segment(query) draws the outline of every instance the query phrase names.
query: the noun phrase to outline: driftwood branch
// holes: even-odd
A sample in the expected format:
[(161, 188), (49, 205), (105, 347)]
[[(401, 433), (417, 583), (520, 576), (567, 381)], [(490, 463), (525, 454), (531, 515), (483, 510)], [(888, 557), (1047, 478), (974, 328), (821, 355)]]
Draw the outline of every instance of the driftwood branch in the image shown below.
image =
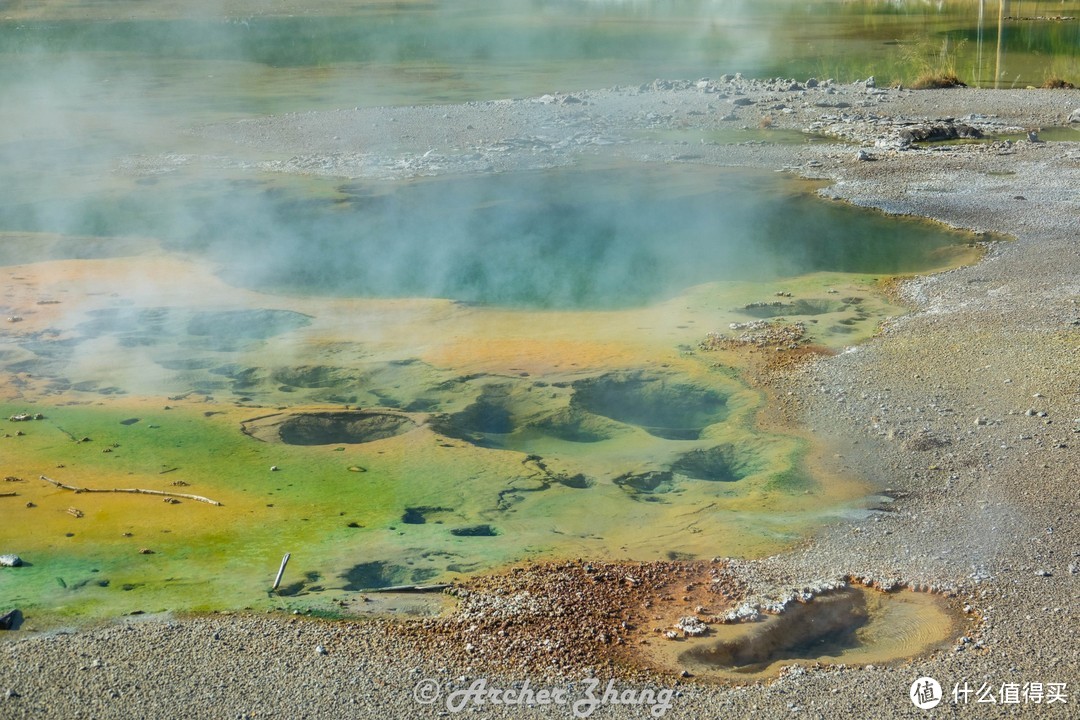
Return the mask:
[(403, 585), (361, 590), (360, 592), (369, 594), (382, 593), (419, 593), (440, 592), (452, 586), (449, 582), (444, 584), (422, 585)]
[(156, 490), (136, 488), (103, 489), (83, 488), (70, 485), (66, 485), (41, 474), (40, 479), (60, 488), (78, 493), (127, 493), (153, 495), (189, 499), (217, 506), (222, 506), (220, 502), (201, 496), (191, 494), (177, 493)]

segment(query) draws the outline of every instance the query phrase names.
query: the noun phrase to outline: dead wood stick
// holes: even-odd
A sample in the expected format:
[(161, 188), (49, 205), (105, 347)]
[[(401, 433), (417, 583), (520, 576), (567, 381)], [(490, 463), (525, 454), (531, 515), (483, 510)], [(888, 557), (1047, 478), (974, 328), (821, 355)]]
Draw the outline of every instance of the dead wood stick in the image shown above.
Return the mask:
[(12, 497), (17, 496), (17, 492), (2, 492), (4, 493), (0, 493), (0, 497)]
[(78, 493), (131, 493), (183, 498), (197, 501), (217, 506), (222, 506), (220, 502), (201, 496), (191, 494), (177, 493), (156, 490), (136, 488), (103, 489), (83, 488), (64, 484), (41, 474), (40, 479), (60, 488)]
[(382, 593), (421, 593), (440, 592), (452, 586), (449, 582), (440, 584), (426, 585), (403, 585), (361, 590), (360, 592), (369, 594)]
[(271, 589), (276, 591), (280, 584), (287, 564), (291, 556), (291, 553), (286, 553), (283, 558), (280, 567), (273, 585)]

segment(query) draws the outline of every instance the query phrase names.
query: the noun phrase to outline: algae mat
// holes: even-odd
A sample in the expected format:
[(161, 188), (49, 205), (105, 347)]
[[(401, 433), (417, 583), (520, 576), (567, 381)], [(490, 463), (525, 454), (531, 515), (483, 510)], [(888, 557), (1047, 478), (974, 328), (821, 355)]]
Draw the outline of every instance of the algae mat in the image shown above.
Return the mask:
[[(764, 397), (741, 379), (746, 363), (844, 346), (870, 336), (883, 318), (901, 312), (883, 297), (873, 263), (845, 273), (820, 269), (750, 280), (693, 278), (621, 300), (609, 291), (593, 308), (576, 303), (496, 303), (410, 297), (354, 297), (340, 291), (269, 294), (236, 279), (243, 256), (232, 266), (126, 235), (112, 240), (26, 232), (4, 237), (16, 263), (1, 268), (5, 322), (0, 340), (3, 387), (3, 429), (0, 550), (18, 553), (27, 565), (0, 573), (1, 596), (35, 616), (97, 616), (139, 611), (258, 607), (324, 607), (358, 589), (444, 581), (525, 559), (580, 556), (627, 559), (759, 556), (785, 548), (828, 519), (862, 508), (866, 489), (856, 478), (816, 477), (808, 471), (809, 441), (800, 433), (765, 432), (754, 423)], [(921, 223), (896, 223), (922, 254), (914, 261), (895, 249), (875, 256), (904, 261), (908, 271), (962, 260), (969, 237)], [(285, 552), (293, 556), (278, 594), (267, 592)], [(167, 495), (73, 491), (42, 480), (42, 476), (75, 489), (156, 491)], [(670, 190), (685, 199), (699, 175)]]

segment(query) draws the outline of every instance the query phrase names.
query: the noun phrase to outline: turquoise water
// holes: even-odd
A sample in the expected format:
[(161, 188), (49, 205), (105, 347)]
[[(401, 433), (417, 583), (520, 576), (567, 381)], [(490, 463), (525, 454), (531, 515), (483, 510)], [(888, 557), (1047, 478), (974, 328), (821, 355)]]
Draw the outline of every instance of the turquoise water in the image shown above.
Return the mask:
[[(628, 163), (598, 168), (574, 168), (435, 179), (393, 184), (373, 182), (326, 183), (318, 194), (309, 182), (221, 182), (138, 186), (129, 192), (91, 195), (80, 206), (85, 212), (54, 213), (55, 200), (21, 204), (0, 204), (0, 221), (6, 229), (82, 236), (159, 237), (167, 249), (201, 254), (221, 266), (220, 275), (233, 285), (293, 294), (368, 297), (432, 297), (515, 307), (607, 309), (638, 306), (669, 298), (694, 285), (717, 280), (763, 281), (821, 271), (891, 275), (939, 266), (942, 250), (971, 238), (930, 224), (910, 224), (798, 192), (773, 174), (697, 166)], [(85, 258), (109, 253), (93, 242), (0, 247), (0, 255), (9, 265), (52, 257)], [(131, 253), (131, 242), (120, 242), (113, 254)]]

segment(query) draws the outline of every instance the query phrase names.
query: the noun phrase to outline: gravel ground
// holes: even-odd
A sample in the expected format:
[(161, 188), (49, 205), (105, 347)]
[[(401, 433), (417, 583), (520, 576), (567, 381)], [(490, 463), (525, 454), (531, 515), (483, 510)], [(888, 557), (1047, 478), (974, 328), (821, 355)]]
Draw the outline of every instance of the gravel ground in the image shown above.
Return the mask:
[[(720, 78), (460, 106), (358, 109), (284, 116), (191, 130), (236, 150), (198, 162), (285, 172), (391, 178), (569, 164), (590, 156), (707, 163), (775, 169), (831, 182), (822, 194), (894, 213), (918, 215), (1015, 239), (990, 245), (978, 265), (911, 280), (897, 288), (914, 312), (887, 325), (876, 339), (843, 353), (803, 363), (771, 379), (780, 415), (815, 429), (829, 448), (824, 470), (865, 476), (891, 500), (864, 518), (826, 527), (811, 542), (781, 555), (743, 564), (716, 563), (732, 596), (765, 600), (845, 579), (937, 590), (981, 620), (970, 636), (931, 656), (886, 667), (794, 669), (773, 682), (730, 687), (631, 668), (615, 642), (590, 642), (588, 632), (618, 632), (623, 612), (703, 567), (672, 564), (639, 568), (641, 585), (603, 584), (586, 565), (545, 566), (476, 581), (466, 591), (456, 614), (442, 620), (334, 622), (292, 617), (232, 615), (130, 619), (80, 631), (19, 637), (0, 646), (0, 718), (293, 718), (434, 717), (447, 715), (446, 694), (486, 677), (492, 687), (529, 680), (534, 688), (564, 688), (572, 700), (585, 697), (591, 671), (600, 696), (609, 677), (634, 691), (676, 689), (668, 710), (663, 703), (599, 705), (592, 717), (973, 717), (1078, 717), (1077, 524), (1080, 420), (1080, 143), (1019, 140), (911, 147), (912, 131), (946, 134), (1019, 132), (1065, 125), (1080, 106), (1079, 91), (906, 90), (790, 81), (754, 81)], [(684, 133), (763, 126), (828, 134), (844, 143), (719, 143), (681, 139)], [(470, 706), (472, 715), (496, 717), (574, 717), (571, 705), (499, 706)], [(907, 697), (910, 684), (924, 674), (940, 680), (947, 700), (934, 711), (918, 710)], [(196, 158), (174, 155), (128, 158), (128, 173), (158, 172)], [(976, 692), (985, 682), (999, 702), (952, 703), (951, 689), (966, 683)], [(418, 704), (413, 689), (424, 678), (439, 682), (443, 695), (435, 705)], [(1002, 703), (1002, 687), (1028, 685), (1018, 704)], [(1065, 683), (1066, 702), (1048, 703), (1050, 683)], [(1033, 701), (1031, 683), (1044, 683), (1043, 703)]]

